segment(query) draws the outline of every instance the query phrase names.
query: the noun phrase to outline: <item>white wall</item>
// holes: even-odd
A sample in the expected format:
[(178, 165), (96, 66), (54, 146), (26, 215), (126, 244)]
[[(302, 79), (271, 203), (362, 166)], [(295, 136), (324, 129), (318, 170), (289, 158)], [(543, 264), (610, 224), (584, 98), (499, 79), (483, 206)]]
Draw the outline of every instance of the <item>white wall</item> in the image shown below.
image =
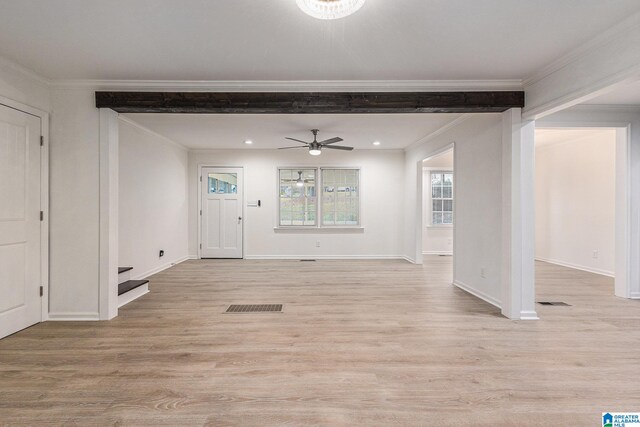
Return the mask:
[(430, 226), (430, 205), (431, 201), (430, 194), (430, 174), (432, 170), (438, 170), (453, 171), (453, 152), (452, 150), (445, 153), (426, 160), (422, 163), (424, 168), (423, 173), (423, 214), (422, 253), (427, 254), (450, 255), (453, 253), (453, 227), (448, 225), (442, 226)]
[[(119, 266), (133, 266), (131, 278), (143, 278), (188, 258), (188, 208), (187, 197), (188, 155), (186, 149), (129, 121), (119, 119)], [(165, 251), (164, 257), (160, 258), (158, 253), (161, 249)]]
[(99, 303), (99, 235), (100, 231), (99, 206), (99, 110), (95, 108), (94, 91), (90, 88), (53, 88), (52, 93), (50, 168), (50, 314), (52, 319), (98, 319)]
[[(616, 134), (615, 130), (605, 131), (594, 129), (589, 135), (576, 139), (536, 147), (536, 258), (541, 260), (597, 273), (613, 276), (615, 268), (615, 188)], [(594, 258), (593, 251), (598, 251), (598, 257)]]
[(462, 288), (496, 305), (500, 305), (501, 293), (502, 239), (502, 118), (499, 114), (468, 115), (463, 121), (423, 143), (407, 151), (405, 159), (405, 187), (407, 194), (405, 201), (405, 252), (409, 258), (418, 259), (422, 251), (421, 241), (416, 239), (422, 226), (422, 209), (420, 204), (422, 180), (422, 160), (444, 150), (448, 146), (455, 142), (455, 170), (454, 174), (456, 215), (454, 261), (454, 282)]
[[(279, 151), (275, 150), (217, 150), (189, 152), (189, 252), (191, 256), (197, 256), (198, 234), (198, 165), (244, 167), (245, 200), (261, 200), (262, 208), (244, 207), (244, 217), (245, 257), (250, 258), (352, 257), (395, 258), (402, 256), (402, 234), (403, 178), (404, 156), (402, 151), (386, 150), (356, 150), (352, 152), (334, 152), (327, 150), (318, 158), (312, 157), (304, 150)], [(356, 232), (324, 231), (293, 231), (281, 232), (273, 230), (277, 223), (277, 168), (291, 166), (333, 166), (361, 167), (362, 223), (364, 230)], [(318, 240), (321, 247), (315, 247)]]

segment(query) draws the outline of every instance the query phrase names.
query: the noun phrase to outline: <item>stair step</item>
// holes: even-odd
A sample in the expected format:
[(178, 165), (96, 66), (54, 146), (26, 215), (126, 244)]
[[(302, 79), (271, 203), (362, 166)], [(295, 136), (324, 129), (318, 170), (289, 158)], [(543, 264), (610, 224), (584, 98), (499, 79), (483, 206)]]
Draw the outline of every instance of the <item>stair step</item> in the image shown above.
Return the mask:
[(121, 274), (125, 272), (129, 271), (133, 269), (133, 267), (118, 267), (118, 274)]
[(118, 294), (119, 296), (130, 291), (146, 284), (149, 283), (149, 280), (129, 280), (118, 285)]

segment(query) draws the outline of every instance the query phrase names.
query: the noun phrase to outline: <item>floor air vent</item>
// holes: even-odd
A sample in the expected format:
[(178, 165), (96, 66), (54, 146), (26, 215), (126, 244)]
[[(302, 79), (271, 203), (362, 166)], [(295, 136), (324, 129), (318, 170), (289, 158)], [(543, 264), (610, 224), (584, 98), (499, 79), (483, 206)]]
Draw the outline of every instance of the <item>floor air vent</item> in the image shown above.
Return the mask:
[(274, 312), (282, 312), (283, 304), (262, 304), (260, 305), (230, 305), (226, 311), (226, 313), (251, 313)]
[(564, 302), (550, 302), (544, 301), (543, 302), (539, 302), (537, 303), (541, 305), (552, 306), (570, 306), (570, 305)]

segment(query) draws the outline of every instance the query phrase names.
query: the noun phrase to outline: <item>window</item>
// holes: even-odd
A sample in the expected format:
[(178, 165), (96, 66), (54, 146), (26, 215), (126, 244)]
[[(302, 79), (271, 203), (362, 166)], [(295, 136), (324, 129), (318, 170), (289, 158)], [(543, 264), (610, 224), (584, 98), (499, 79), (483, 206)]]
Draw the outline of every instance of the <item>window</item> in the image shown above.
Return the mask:
[(224, 194), (237, 194), (237, 174), (233, 173), (209, 173), (208, 176), (208, 192), (211, 194), (215, 193)]
[(280, 169), (279, 174), (279, 183), (280, 215), (279, 226), (316, 226), (317, 203), (316, 188), (316, 169)]
[(282, 227), (295, 226), (322, 227), (341, 227), (358, 226), (360, 222), (360, 198), (359, 169), (347, 168), (280, 168), (279, 173), (279, 220), (278, 225)]
[(355, 225), (359, 225), (359, 171), (354, 169), (322, 169), (322, 225), (327, 226), (333, 226), (338, 225), (342, 226)]
[(431, 173), (431, 225), (453, 225), (453, 173), (449, 171), (435, 171)]

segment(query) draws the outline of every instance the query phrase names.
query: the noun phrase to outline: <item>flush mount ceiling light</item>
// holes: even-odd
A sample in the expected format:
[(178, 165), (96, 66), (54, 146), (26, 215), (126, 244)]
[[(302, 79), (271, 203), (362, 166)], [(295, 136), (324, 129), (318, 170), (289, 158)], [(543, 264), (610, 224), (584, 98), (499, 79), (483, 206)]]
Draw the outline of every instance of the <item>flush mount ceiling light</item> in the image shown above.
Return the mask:
[(365, 2), (365, 0), (296, 0), (299, 8), (307, 14), (318, 19), (329, 20), (342, 18), (351, 15), (361, 8)]
[(253, 141), (251, 140), (245, 140), (244, 143), (248, 145), (254, 144), (253, 143)]
[(381, 144), (381, 142), (379, 141), (374, 141), (373, 144), (375, 146), (380, 146)]

